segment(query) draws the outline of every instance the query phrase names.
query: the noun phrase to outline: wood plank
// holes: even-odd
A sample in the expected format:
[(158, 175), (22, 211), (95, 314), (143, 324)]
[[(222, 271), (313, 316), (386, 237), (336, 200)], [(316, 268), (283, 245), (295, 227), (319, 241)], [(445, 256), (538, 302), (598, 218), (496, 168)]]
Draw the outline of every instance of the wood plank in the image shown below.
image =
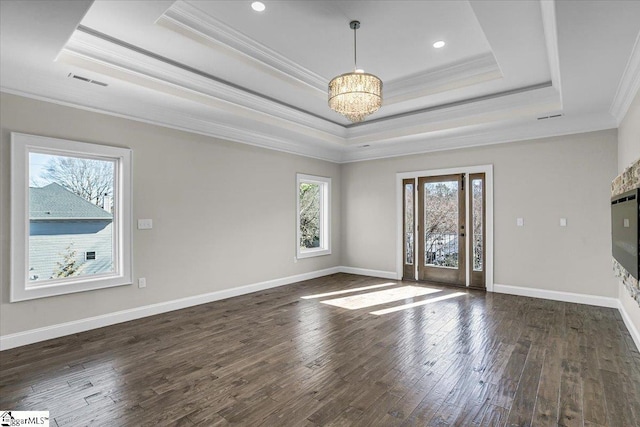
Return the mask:
[(535, 401), (530, 398), (537, 395), (545, 353), (544, 349), (536, 346), (530, 349), (516, 392), (507, 421), (507, 425), (526, 426), (531, 426), (534, 412)]
[(625, 394), (622, 384), (622, 380), (619, 374), (615, 372), (605, 371), (601, 371), (606, 401), (607, 424), (613, 426), (638, 425), (634, 423), (632, 425), (631, 421), (634, 417), (631, 411), (631, 405), (626, 403), (628, 398)]
[[(633, 345), (618, 312), (610, 309), (468, 290), (464, 296), (381, 316), (370, 315), (371, 308), (348, 310), (322, 304), (320, 299), (301, 299), (305, 296), (388, 283), (386, 279), (337, 274), (95, 330), (0, 353), (0, 407), (14, 410), (47, 409), (57, 425), (140, 425), (385, 426), (443, 425), (478, 426), (532, 425), (537, 426), (640, 426), (640, 355)], [(411, 281), (410, 285), (434, 288), (443, 296), (453, 290)], [(406, 302), (381, 305), (392, 307)]]
[(568, 427), (579, 426), (583, 426), (583, 408), (582, 383), (580, 375), (580, 367), (578, 363), (572, 360), (564, 359), (562, 363), (561, 389), (559, 407), (558, 426)]
[(517, 342), (502, 375), (496, 382), (497, 387), (490, 401), (491, 404), (505, 408), (510, 408), (523, 370), (531, 346), (531, 342), (526, 340), (522, 340)]
[(501, 427), (505, 425), (507, 419), (508, 413), (507, 409), (498, 406), (492, 405), (487, 405), (487, 408), (481, 421), (478, 425), (478, 427)]
[(557, 424), (559, 409), (558, 405), (559, 401), (561, 383), (562, 367), (562, 354), (564, 354), (566, 344), (563, 339), (557, 338), (551, 338), (545, 349), (545, 356), (541, 372), (534, 413), (532, 420), (533, 425), (544, 427), (555, 427)]

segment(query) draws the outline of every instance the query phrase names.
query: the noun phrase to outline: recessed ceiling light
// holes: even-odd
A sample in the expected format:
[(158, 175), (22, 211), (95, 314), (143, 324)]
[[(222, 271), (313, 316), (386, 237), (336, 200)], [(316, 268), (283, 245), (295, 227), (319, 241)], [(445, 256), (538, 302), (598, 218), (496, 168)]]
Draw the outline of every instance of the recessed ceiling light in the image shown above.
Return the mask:
[(257, 1), (256, 1), (252, 3), (251, 6), (254, 11), (261, 12), (265, 10), (266, 8), (265, 4), (261, 2)]
[(444, 41), (440, 40), (441, 41), (435, 41), (437, 42), (433, 43), (433, 47), (438, 49), (444, 47), (446, 43)]

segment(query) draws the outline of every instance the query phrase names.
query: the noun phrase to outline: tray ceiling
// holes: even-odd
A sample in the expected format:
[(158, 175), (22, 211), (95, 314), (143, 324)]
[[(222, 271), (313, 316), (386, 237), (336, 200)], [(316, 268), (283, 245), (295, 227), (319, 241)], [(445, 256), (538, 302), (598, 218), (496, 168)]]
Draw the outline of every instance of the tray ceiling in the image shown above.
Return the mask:
[[(633, 64), (640, 24), (640, 2), (464, 1), (301, 1), (265, 1), (267, 9), (259, 14), (251, 9), (249, 1), (112, 1), (2, 2), (1, 81), (3, 91), (28, 95), (241, 142), (336, 161), (346, 161), (499, 142), (556, 134), (615, 127), (616, 119), (609, 110), (624, 97), (618, 87), (625, 78), (630, 86), (638, 79)], [(360, 124), (352, 124), (328, 108), (326, 90), (330, 78), (353, 69), (353, 34), (347, 23), (355, 18), (363, 22), (358, 34), (358, 65), (384, 81), (383, 108)], [(105, 83), (106, 87), (71, 78), (70, 74)], [(438, 39), (447, 42), (441, 50), (431, 46)], [(559, 118), (538, 120), (561, 114)]]

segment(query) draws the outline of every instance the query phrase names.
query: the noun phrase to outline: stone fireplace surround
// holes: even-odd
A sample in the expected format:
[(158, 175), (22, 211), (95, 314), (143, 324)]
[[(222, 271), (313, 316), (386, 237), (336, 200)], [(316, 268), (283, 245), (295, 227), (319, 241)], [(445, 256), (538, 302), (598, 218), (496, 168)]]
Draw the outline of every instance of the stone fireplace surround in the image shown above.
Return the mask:
[[(612, 181), (612, 197), (619, 195), (636, 188), (640, 188), (640, 158), (628, 167), (618, 176)], [(613, 260), (613, 267), (614, 273), (623, 284), (628, 291), (630, 295), (638, 304), (640, 307), (640, 286), (639, 281), (632, 276), (625, 268), (614, 259)]]

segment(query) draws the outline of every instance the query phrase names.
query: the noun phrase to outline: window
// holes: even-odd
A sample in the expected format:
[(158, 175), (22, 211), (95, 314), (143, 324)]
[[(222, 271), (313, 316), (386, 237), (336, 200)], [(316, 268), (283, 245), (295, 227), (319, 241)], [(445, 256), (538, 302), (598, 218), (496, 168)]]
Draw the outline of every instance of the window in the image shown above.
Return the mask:
[(131, 149), (119, 148), (16, 133), (11, 134), (11, 302), (122, 285), (131, 284)]
[(297, 258), (305, 258), (323, 255), (331, 254), (330, 241), (330, 203), (331, 179), (317, 176), (297, 174)]

